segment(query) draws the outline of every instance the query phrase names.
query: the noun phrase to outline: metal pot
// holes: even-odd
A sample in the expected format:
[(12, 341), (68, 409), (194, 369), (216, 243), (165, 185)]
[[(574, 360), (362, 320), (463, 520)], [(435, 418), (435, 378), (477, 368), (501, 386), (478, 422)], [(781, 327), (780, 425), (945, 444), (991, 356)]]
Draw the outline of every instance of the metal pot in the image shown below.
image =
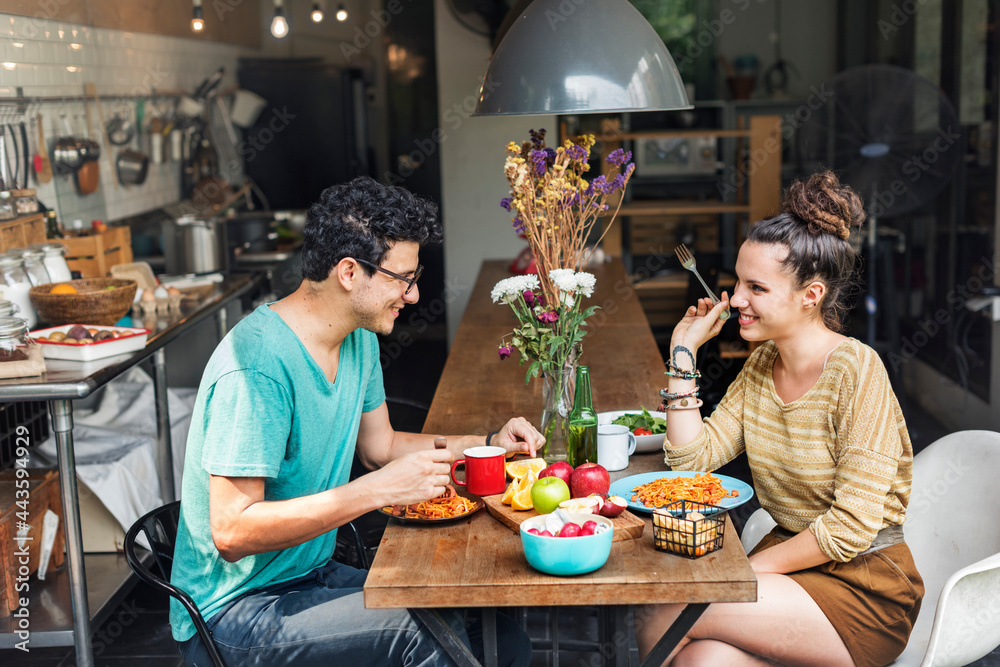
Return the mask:
[(179, 218), (167, 220), (163, 232), (164, 253), (167, 273), (172, 274), (205, 273), (224, 272), (228, 271), (228, 253), (225, 221), (217, 219), (200, 219), (192, 215), (185, 215)]
[(149, 159), (146, 154), (130, 149), (124, 149), (119, 154), (117, 158), (117, 166), (119, 182), (123, 185), (141, 185), (145, 180), (147, 175)]

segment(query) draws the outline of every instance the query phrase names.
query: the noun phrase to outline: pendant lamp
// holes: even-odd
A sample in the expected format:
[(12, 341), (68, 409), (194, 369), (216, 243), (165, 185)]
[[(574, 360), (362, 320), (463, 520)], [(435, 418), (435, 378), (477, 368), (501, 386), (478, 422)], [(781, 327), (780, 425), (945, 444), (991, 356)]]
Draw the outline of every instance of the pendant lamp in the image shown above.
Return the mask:
[(497, 48), (487, 70), (474, 116), (503, 115), (568, 114), (686, 109), (691, 108), (678, 70), (664, 43), (645, 19), (627, 0), (534, 0), (518, 16)]

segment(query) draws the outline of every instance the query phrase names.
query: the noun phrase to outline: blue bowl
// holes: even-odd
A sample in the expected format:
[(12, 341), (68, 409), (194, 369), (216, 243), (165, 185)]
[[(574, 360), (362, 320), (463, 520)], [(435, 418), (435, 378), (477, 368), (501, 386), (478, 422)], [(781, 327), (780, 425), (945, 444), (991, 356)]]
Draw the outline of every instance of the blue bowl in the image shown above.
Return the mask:
[(534, 517), (523, 522), (520, 527), (520, 533), (523, 550), (528, 563), (537, 570), (553, 575), (566, 576), (584, 574), (598, 569), (604, 565), (609, 556), (613, 539), (613, 525), (610, 519), (585, 513), (567, 512), (566, 514), (576, 523), (582, 526), (584, 522), (591, 520), (607, 525), (608, 529), (593, 535), (577, 537), (549, 537), (530, 534), (526, 531), (531, 528), (544, 529), (545, 515)]

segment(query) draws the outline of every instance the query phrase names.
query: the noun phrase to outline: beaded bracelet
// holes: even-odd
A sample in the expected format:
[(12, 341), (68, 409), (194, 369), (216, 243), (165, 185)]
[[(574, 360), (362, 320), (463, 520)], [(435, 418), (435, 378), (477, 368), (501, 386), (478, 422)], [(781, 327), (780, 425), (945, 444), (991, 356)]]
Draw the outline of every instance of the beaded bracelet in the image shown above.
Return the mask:
[(661, 389), (660, 392), (661, 397), (668, 401), (691, 397), (698, 397), (700, 389), (697, 385), (694, 389), (685, 392), (671, 393), (665, 389)]
[(665, 364), (668, 370), (664, 374), (668, 376), (688, 380), (697, 379), (701, 377), (701, 373), (696, 369), (692, 371), (687, 371), (680, 368), (671, 361), (668, 360)]
[(679, 404), (668, 405), (665, 403), (661, 404), (661, 411), (674, 410), (687, 410), (700, 408), (703, 404), (702, 399), (697, 399), (690, 401), (686, 398), (681, 400)]

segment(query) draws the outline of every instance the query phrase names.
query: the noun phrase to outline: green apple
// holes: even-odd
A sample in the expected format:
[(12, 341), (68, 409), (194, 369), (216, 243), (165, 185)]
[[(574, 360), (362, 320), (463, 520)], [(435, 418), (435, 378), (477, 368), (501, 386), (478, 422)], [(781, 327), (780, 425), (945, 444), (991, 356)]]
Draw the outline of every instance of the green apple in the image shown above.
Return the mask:
[(560, 477), (545, 477), (534, 482), (531, 489), (531, 497), (534, 508), (540, 514), (550, 513), (556, 509), (560, 503), (571, 498), (570, 487)]

